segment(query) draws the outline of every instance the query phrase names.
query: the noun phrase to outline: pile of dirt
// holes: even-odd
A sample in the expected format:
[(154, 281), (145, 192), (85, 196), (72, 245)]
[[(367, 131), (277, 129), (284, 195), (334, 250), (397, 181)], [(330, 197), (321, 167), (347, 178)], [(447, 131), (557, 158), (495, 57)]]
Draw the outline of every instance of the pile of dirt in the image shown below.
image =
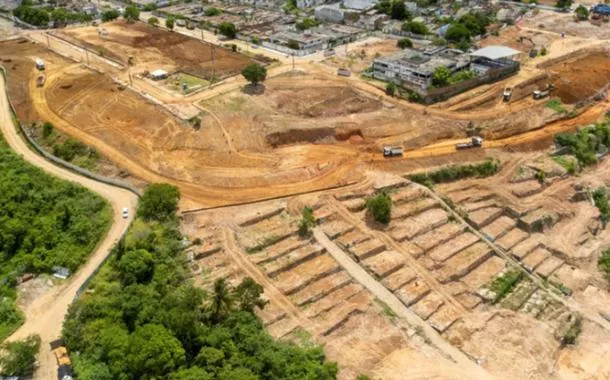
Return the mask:
[(548, 69), (551, 75), (551, 80), (555, 87), (554, 95), (559, 97), (565, 104), (573, 104), (585, 100), (590, 97), (593, 96), (610, 83), (610, 55), (601, 52), (597, 52), (572, 60), (558, 63), (551, 66)]

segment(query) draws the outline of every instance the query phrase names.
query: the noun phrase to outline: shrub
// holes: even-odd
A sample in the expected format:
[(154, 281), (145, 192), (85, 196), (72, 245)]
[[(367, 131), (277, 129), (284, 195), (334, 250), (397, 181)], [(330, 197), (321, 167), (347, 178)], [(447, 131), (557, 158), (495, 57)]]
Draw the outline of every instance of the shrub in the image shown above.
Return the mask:
[(386, 86), (386, 94), (390, 96), (394, 96), (396, 91), (396, 87), (395, 83), (391, 82), (389, 82)]
[(602, 253), (599, 259), (598, 260), (598, 267), (604, 274), (607, 279), (610, 280), (610, 249), (605, 249)]
[(83, 156), (88, 154), (88, 147), (82, 143), (78, 141), (71, 138), (67, 138), (63, 143), (55, 145), (53, 148), (53, 155), (54, 155), (66, 161), (72, 161), (75, 157), (79, 156)]
[(412, 21), (411, 21), (404, 23), (402, 26), (402, 30), (406, 32), (410, 32), (411, 33), (421, 35), (425, 35), (429, 34), (429, 31), (426, 25), (420, 22)]
[(120, 15), (119, 11), (115, 9), (111, 9), (106, 11), (101, 14), (101, 18), (102, 22), (106, 22), (116, 20)]
[(209, 17), (221, 15), (220, 14), (223, 12), (219, 9), (214, 7), (212, 7), (205, 10), (204, 14)]
[(155, 17), (149, 17), (147, 21), (148, 24), (155, 27), (159, 25), (159, 19)]
[(390, 222), (391, 218), (392, 201), (390, 196), (384, 192), (382, 192), (370, 198), (366, 202), (366, 206), (367, 210), (373, 217), (376, 221), (384, 224), (388, 224)]
[(488, 160), (477, 164), (455, 165), (450, 165), (434, 171), (414, 174), (407, 176), (409, 180), (431, 187), (435, 184), (455, 181), (461, 179), (473, 177), (482, 178), (491, 176), (497, 173), (500, 167), (499, 162), (495, 160)]
[(403, 38), (397, 41), (397, 46), (402, 49), (408, 48), (412, 48), (413, 46), (413, 42), (408, 38)]
[(219, 25), (218, 29), (219, 33), (227, 37), (232, 39), (236, 37), (237, 33), (237, 31), (236, 27), (233, 23), (225, 22), (224, 22)]
[(45, 122), (43, 125), (43, 129), (42, 134), (43, 138), (46, 139), (53, 133), (54, 129), (54, 128), (53, 124), (49, 122)]
[(608, 198), (606, 188), (600, 187), (593, 192), (593, 198), (595, 206), (597, 207), (600, 213), (600, 219), (604, 228), (606, 227), (607, 223), (610, 218), (610, 207), (608, 203)]
[(310, 207), (304, 207), (302, 211), (301, 222), (300, 220), (298, 232), (301, 237), (309, 236), (311, 232), (311, 228), (313, 228), (316, 222), (313, 211)]
[(317, 26), (321, 23), (319, 21), (313, 18), (309, 17), (308, 17), (301, 21), (302, 22), (297, 22), (295, 25), (297, 29), (303, 31)]
[(576, 315), (572, 323), (564, 335), (561, 341), (562, 345), (574, 345), (578, 337), (582, 331), (582, 316)]
[(125, 8), (125, 10), (123, 14), (123, 18), (130, 22), (137, 20), (139, 20), (140, 11), (139, 8), (134, 5)]
[(507, 272), (501, 276), (496, 278), (490, 285), (490, 290), (494, 292), (494, 296), (493, 303), (497, 303), (510, 293), (513, 288), (523, 279), (523, 272), (519, 270), (515, 269)]
[(256, 63), (252, 63), (245, 67), (241, 72), (245, 79), (254, 85), (256, 85), (261, 82), (262, 82), (266, 79), (267, 73), (266, 68)]

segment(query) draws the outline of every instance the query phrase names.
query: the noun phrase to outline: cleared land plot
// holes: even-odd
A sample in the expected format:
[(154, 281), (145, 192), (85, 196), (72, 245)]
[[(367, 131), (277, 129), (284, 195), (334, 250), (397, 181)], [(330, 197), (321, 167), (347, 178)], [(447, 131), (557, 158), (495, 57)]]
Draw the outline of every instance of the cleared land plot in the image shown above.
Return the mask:
[(422, 198), (417, 200), (407, 203), (399, 205), (392, 210), (392, 219), (399, 219), (404, 218), (421, 213), (425, 211), (433, 208), (437, 206), (438, 202), (431, 198)]
[(456, 280), (463, 277), (486, 260), (492, 255), (492, 250), (485, 242), (479, 242), (461, 251), (445, 262), (439, 271), (437, 277), (441, 283), (445, 283)]
[(459, 234), (464, 231), (464, 227), (460, 224), (456, 223), (447, 223), (435, 229), (424, 234), (417, 236), (411, 241), (425, 251), (427, 251), (433, 248), (439, 244), (442, 244), (451, 239), (455, 237)]
[(404, 266), (397, 271), (389, 275), (382, 280), (382, 284), (391, 291), (395, 291), (396, 289), (400, 288), (417, 278), (417, 273), (412, 269), (406, 266)]
[(307, 317), (312, 318), (317, 316), (321, 313), (326, 312), (339, 304), (340, 304), (354, 295), (362, 291), (362, 285), (351, 283), (348, 285), (338, 289), (315, 302), (306, 306), (305, 312)]
[(263, 251), (258, 253), (254, 253), (249, 255), (250, 260), (259, 265), (272, 261), (290, 252), (298, 249), (310, 243), (309, 239), (303, 239), (297, 236), (291, 236), (275, 244), (268, 247)]
[(511, 250), (515, 246), (529, 237), (528, 233), (518, 228), (514, 228), (497, 240), (495, 243), (503, 249), (507, 250)]
[(329, 239), (333, 240), (340, 236), (345, 234), (355, 229), (355, 227), (341, 219), (333, 220), (323, 224), (322, 229)]
[(297, 266), (289, 271), (280, 274), (274, 278), (277, 283), (279, 288), (286, 294), (290, 295), (298, 291), (312, 282), (316, 280), (332, 273), (338, 272), (340, 268), (336, 262), (329, 255), (324, 254)]
[(541, 247), (539, 247), (532, 252), (527, 255), (522, 261), (524, 266), (529, 269), (533, 270), (545, 260), (551, 256), (551, 253), (547, 250)]
[(413, 306), (412, 305), (412, 310), (422, 319), (426, 320), (440, 308), (444, 303), (442, 297), (435, 292), (431, 292)]
[(309, 244), (307, 245), (280, 257), (264, 266), (265, 271), (269, 277), (274, 277), (281, 273), (291, 269), (302, 263), (322, 254), (326, 251), (324, 248), (316, 244)]
[(368, 258), (361, 263), (369, 270), (378, 278), (383, 278), (401, 268), (404, 264), (405, 259), (401, 253), (394, 251), (385, 251), (381, 253)]
[(489, 260), (487, 260), (468, 274), (461, 279), (462, 282), (469, 286), (469, 288), (475, 290), (486, 284), (506, 267), (506, 264), (504, 260), (496, 256), (492, 256)]
[(562, 265), (563, 265), (564, 261), (556, 257), (552, 256), (549, 257), (542, 263), (536, 268), (536, 272), (542, 277), (547, 278), (551, 275)]
[(555, 86), (553, 92), (553, 96), (557, 96), (561, 99), (563, 103), (570, 104), (576, 103), (596, 94), (602, 88), (610, 82), (610, 58), (607, 53), (600, 52), (583, 56), (576, 59), (557, 63), (547, 68), (551, 75), (552, 82)]
[(487, 207), (489, 208), (480, 209), (469, 214), (468, 217), (474, 224), (480, 228), (484, 227), (492, 221), (500, 217), (503, 212), (503, 209), (496, 207)]
[(460, 251), (464, 249), (478, 241), (479, 239), (477, 236), (469, 232), (465, 232), (437, 247), (432, 250), (426, 255), (432, 259), (437, 262), (441, 262), (445, 261)]
[(356, 258), (359, 261), (375, 255), (385, 250), (386, 246), (382, 241), (376, 238), (373, 238), (351, 247), (349, 250)]
[(390, 194), (393, 203), (396, 204), (411, 202), (417, 199), (421, 198), (425, 195), (424, 191), (414, 186), (405, 186)]
[(427, 284), (423, 280), (419, 278), (415, 280), (410, 282), (406, 285), (400, 288), (394, 292), (397, 297), (407, 306), (410, 306), (418, 301), (428, 294), (431, 290)]
[(179, 71), (209, 80), (213, 78), (220, 79), (237, 74), (252, 60), (246, 56), (223, 48), (216, 47), (212, 45), (182, 34), (170, 32), (161, 28), (152, 27), (142, 22), (130, 23), (123, 21), (103, 24), (108, 34), (101, 36), (98, 32), (96, 27), (89, 27), (65, 29), (60, 33), (80, 45), (96, 51), (100, 51), (104, 54), (110, 54), (126, 64), (130, 56), (134, 58), (134, 65), (138, 68), (153, 70), (158, 69), (164, 69), (168, 71)]
[(428, 323), (434, 328), (441, 333), (448, 329), (462, 314), (453, 306), (446, 304), (444, 304), (428, 319)]
[(518, 244), (512, 248), (511, 252), (517, 259), (521, 260), (527, 255), (540, 245), (540, 242), (536, 239), (531, 237)]
[(397, 241), (410, 240), (420, 234), (425, 233), (433, 229), (446, 223), (448, 219), (447, 214), (442, 208), (433, 208), (415, 216), (405, 219), (399, 221), (399, 223), (396, 223), (390, 234), (393, 239)]
[(313, 302), (336, 290), (341, 288), (351, 282), (351, 277), (344, 271), (339, 271), (341, 272), (331, 274), (316, 281), (310, 284), (298, 292), (292, 295), (291, 298), (296, 305), (300, 306), (304, 304)]
[(338, 237), (334, 242), (341, 247), (346, 248), (356, 245), (365, 241), (369, 240), (371, 237), (359, 230), (354, 230)]
[(517, 224), (517, 221), (507, 216), (503, 215), (496, 219), (481, 230), (485, 234), (490, 237), (494, 240), (498, 238), (503, 236)]

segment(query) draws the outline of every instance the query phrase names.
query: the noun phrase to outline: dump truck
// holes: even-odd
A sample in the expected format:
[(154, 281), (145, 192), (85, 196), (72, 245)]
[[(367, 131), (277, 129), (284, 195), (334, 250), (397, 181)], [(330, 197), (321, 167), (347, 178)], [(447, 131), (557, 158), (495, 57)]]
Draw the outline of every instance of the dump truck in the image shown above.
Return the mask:
[(39, 75), (36, 80), (36, 83), (37, 87), (43, 87), (46, 80), (46, 79), (45, 75)]
[(533, 93), (533, 99), (538, 100), (538, 99), (542, 99), (550, 96), (551, 93), (554, 88), (552, 84), (548, 84), (546, 88), (542, 90), (535, 90)]
[(384, 157), (389, 157), (402, 156), (403, 154), (403, 148), (401, 147), (397, 147), (385, 146), (383, 149), (383, 153)]
[(346, 77), (350, 77), (351, 75), (351, 71), (345, 68), (339, 68), (337, 72), (337, 75)]
[(512, 96), (512, 93), (513, 91), (511, 87), (506, 87), (503, 92), (503, 101), (505, 102), (509, 102)]
[(35, 61), (36, 68), (39, 70), (43, 70), (45, 69), (45, 65), (43, 60), (39, 58), (36, 58)]
[(475, 136), (471, 138), (471, 141), (463, 143), (460, 143), (456, 144), (456, 149), (466, 149), (478, 147), (481, 147), (483, 142), (483, 138), (479, 136)]
[(51, 349), (56, 358), (59, 367), (64, 365), (71, 366), (71, 361), (64, 343), (62, 339), (57, 340), (50, 343)]

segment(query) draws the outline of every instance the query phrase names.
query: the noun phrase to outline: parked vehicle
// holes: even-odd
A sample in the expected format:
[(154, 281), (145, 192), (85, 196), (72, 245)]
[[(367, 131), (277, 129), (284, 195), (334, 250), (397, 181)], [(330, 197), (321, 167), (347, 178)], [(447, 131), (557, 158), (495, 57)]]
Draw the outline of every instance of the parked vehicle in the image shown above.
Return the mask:
[(347, 69), (343, 68), (339, 68), (337, 72), (337, 75), (346, 77), (350, 77), (351, 75), (351, 71)]
[(510, 87), (506, 87), (503, 92), (503, 101), (505, 102), (509, 102), (512, 96), (513, 89)]
[(194, 23), (190, 21), (188, 23), (187, 21), (186, 28), (190, 30), (194, 30), (195, 28), (195, 23)]
[(403, 148), (401, 147), (393, 147), (387, 146), (383, 148), (383, 153), (384, 157), (389, 157), (402, 156), (403, 154)]
[(126, 208), (123, 208), (122, 212), (122, 216), (125, 220), (126, 219), (129, 217), (129, 211), (127, 207), (125, 207)]
[(183, 19), (177, 19), (175, 22), (176, 25), (182, 27), (186, 26), (186, 21)]
[(45, 70), (45, 64), (43, 60), (39, 58), (36, 58), (35, 61), (36, 68), (39, 70)]
[(46, 78), (44, 74), (42, 74), (38, 76), (36, 82), (37, 87), (43, 87), (46, 80)]
[(470, 142), (456, 144), (456, 149), (466, 149), (478, 147), (481, 147), (483, 142), (483, 138), (479, 136), (475, 136), (473, 137), (472, 137)]
[(538, 100), (538, 99), (542, 99), (550, 96), (552, 91), (554, 88), (552, 84), (548, 84), (546, 88), (542, 90), (535, 90), (533, 93), (533, 99)]

